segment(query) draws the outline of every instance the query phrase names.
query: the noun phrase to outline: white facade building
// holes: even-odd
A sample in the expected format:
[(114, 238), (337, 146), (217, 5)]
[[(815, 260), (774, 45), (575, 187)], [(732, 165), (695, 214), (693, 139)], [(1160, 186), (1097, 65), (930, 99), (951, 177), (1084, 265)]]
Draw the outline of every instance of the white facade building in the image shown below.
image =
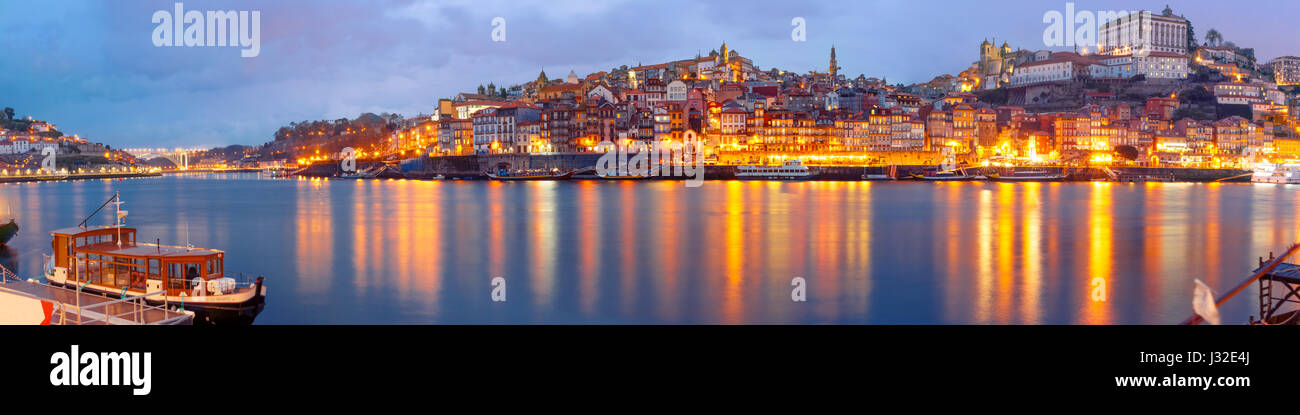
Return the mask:
[(1149, 11), (1143, 11), (1132, 14), (1123, 14), (1116, 16), (1098, 16), (1098, 20), (1107, 19), (1100, 29), (1098, 35), (1098, 50), (1104, 55), (1127, 55), (1136, 52), (1162, 52), (1186, 55), (1188, 43), (1187, 32), (1189, 23), (1187, 19), (1172, 14), (1171, 9), (1167, 9), (1161, 14), (1156, 14)]
[(682, 80), (674, 80), (667, 85), (664, 99), (667, 101), (685, 101), (687, 97), (687, 85)]
[(1068, 81), (1073, 79), (1076, 67), (1074, 61), (1056, 58), (1043, 61), (1028, 63), (1014, 68), (1010, 83), (1013, 87), (1038, 83)]

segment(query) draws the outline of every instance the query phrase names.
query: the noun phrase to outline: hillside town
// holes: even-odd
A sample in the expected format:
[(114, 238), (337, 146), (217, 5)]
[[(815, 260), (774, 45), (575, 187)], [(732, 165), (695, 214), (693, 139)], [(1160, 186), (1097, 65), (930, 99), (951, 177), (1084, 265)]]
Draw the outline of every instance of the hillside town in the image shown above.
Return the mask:
[(94, 166), (123, 165), (135, 162), (134, 157), (128, 153), (116, 150), (105, 144), (91, 142), (77, 135), (66, 135), (60, 131), (57, 125), (49, 121), (17, 116), (13, 108), (7, 106), (0, 114), (0, 168), (7, 170), (36, 169), (44, 158), (43, 152), (53, 148), (58, 167), (75, 169)]
[[(957, 75), (945, 75), (917, 85), (890, 85), (887, 80), (843, 73), (832, 45), (823, 70), (800, 73), (772, 68), (765, 70), (725, 43), (705, 56), (647, 65), (623, 66), (606, 71), (553, 78), (543, 70), (533, 81), (507, 87), (491, 85), (440, 100), (432, 114), (394, 120), (387, 142), (372, 143), (362, 155), (433, 156), (578, 153), (596, 151), (603, 142), (643, 149), (654, 142), (680, 142), (687, 131), (694, 131), (708, 141), (710, 161), (720, 164), (772, 163), (793, 157), (814, 165), (934, 164), (949, 156), (966, 163), (1170, 166), (1244, 169), (1259, 161), (1300, 158), (1300, 126), (1295, 119), (1300, 71), (1300, 57), (1285, 56), (1258, 63), (1252, 50), (1234, 45), (1213, 30), (1198, 44), (1189, 20), (1167, 9), (1159, 13), (1141, 12), (1143, 37), (1157, 40), (1146, 50), (1136, 51), (1133, 45), (1112, 45), (1091, 50), (1084, 46), (1070, 52), (1020, 49), (986, 40), (978, 45), (978, 59)], [(336, 150), (298, 142), (297, 161), (309, 161)]]
[[(406, 117), (395, 114), (364, 114), (358, 118), (295, 122), (280, 128), (265, 145), (194, 154), (192, 166), (293, 166), (340, 159), (342, 149), (352, 148), (361, 160), (409, 160), (413, 158), (509, 155), (540, 156), (599, 152), (612, 145), (633, 150), (680, 143), (689, 131), (705, 141), (707, 163), (723, 165), (772, 164), (791, 159), (822, 166), (932, 165), (949, 161), (971, 165), (1016, 165), (1178, 167), (1247, 169), (1256, 164), (1300, 159), (1300, 125), (1295, 118), (1300, 81), (1300, 57), (1286, 55), (1258, 61), (1252, 48), (1237, 45), (1212, 28), (1198, 40), (1192, 21), (1168, 8), (1160, 12), (1142, 11), (1127, 21), (1105, 23), (1100, 30), (1102, 40), (1122, 31), (1135, 31), (1139, 36), (1061, 51), (1027, 49), (988, 39), (971, 45), (972, 63), (956, 72), (911, 85), (891, 84), (886, 79), (845, 73), (833, 45), (828, 45), (826, 62), (807, 72), (762, 67), (724, 42), (706, 55), (652, 64), (625, 65), (593, 73), (553, 77), (542, 68), (535, 79), (506, 87), (491, 83), (438, 100), (427, 114)], [(47, 127), (32, 124), (29, 130), (6, 138), (10, 151), (26, 152), (31, 145), (51, 145), (29, 137)]]

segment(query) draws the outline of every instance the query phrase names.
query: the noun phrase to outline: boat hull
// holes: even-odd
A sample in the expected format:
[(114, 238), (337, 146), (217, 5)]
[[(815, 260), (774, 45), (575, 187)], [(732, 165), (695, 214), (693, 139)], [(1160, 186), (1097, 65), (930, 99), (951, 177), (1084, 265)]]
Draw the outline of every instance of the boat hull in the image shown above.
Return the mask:
[[(144, 298), (147, 304), (155, 306), (167, 305), (174, 309), (181, 309), (194, 312), (193, 325), (250, 325), (265, 307), (265, 288), (260, 280), (253, 287), (253, 294), (243, 298), (215, 300), (201, 299), (197, 297), (181, 298), (170, 296), (165, 300), (160, 298), (150, 297)], [(82, 291), (96, 294), (111, 298), (121, 298), (121, 292), (90, 284), (81, 287)], [(77, 288), (72, 284), (61, 283), (47, 278), (47, 282), (52, 285), (70, 288)], [(137, 295), (141, 293), (127, 292), (131, 295)]]
[(814, 174), (803, 176), (794, 176), (772, 175), (737, 175), (735, 179), (739, 180), (773, 181), (806, 181), (814, 179), (818, 175)]
[(988, 178), (992, 181), (1003, 182), (1056, 182), (1065, 180), (1065, 176), (1032, 176), (1028, 177), (1006, 177)]
[(569, 180), (573, 177), (573, 172), (563, 173), (565, 174), (553, 175), (523, 176), (501, 176), (489, 173), (487, 175), (490, 179), (500, 181), (556, 181)]

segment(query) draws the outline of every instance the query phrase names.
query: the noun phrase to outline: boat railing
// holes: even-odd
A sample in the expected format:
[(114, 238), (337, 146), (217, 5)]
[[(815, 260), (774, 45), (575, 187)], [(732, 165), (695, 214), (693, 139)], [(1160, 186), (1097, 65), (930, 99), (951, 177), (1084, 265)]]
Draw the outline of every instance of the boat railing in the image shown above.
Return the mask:
[(255, 286), (257, 278), (261, 277), (261, 275), (255, 276), (251, 274), (239, 273), (227, 273), (223, 276), (234, 279), (236, 288), (251, 288)]
[[(192, 250), (196, 248), (192, 246), (181, 246), (164, 244), (144, 242), (138, 242), (138, 241), (134, 243), (137, 246), (153, 247), (166, 248), (171, 248), (185, 250)], [(205, 249), (203, 250), (213, 251), (210, 249)]]
[[(29, 281), (27, 283), (38, 284), (53, 290), (62, 290), (71, 292), (76, 302), (52, 301), (21, 290), (5, 290), (11, 293), (42, 301), (52, 302), (51, 316), (58, 316), (57, 325), (76, 325), (99, 324), (111, 325), (134, 324), (171, 324), (189, 317), (170, 310), (166, 301), (161, 305), (149, 305), (144, 299), (149, 296), (164, 294), (163, 291), (123, 297), (119, 299), (84, 305), (81, 302), (83, 284), (74, 288), (55, 286), (35, 281)], [(0, 285), (15, 283), (24, 283), (24, 281), (5, 267), (0, 266)], [(155, 314), (162, 313), (163, 319), (150, 319), (148, 315), (151, 312)], [(55, 321), (52, 317), (51, 324)]]
[[(107, 325), (124, 324), (146, 324), (145, 314), (151, 310), (156, 310), (165, 313), (169, 312), (166, 305), (158, 306), (149, 305), (145, 301), (145, 297), (159, 295), (165, 295), (166, 290), (125, 297), (120, 299), (83, 306), (78, 305), (76, 310), (77, 324), (92, 324), (100, 321)], [(114, 314), (109, 307), (118, 304), (126, 304), (125, 310)], [(91, 315), (96, 317), (84, 319), (85, 311), (92, 311)], [(64, 317), (67, 311), (61, 311), (61, 324), (67, 321)], [(92, 312), (97, 308), (100, 312)]]
[(13, 281), (18, 283), (24, 280), (12, 272), (6, 267), (0, 265), (0, 284), (7, 283)]

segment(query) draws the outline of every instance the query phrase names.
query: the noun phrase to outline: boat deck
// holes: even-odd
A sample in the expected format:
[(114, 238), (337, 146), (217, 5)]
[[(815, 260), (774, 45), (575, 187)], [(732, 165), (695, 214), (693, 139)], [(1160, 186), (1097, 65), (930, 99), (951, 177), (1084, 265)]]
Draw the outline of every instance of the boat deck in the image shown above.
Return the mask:
[(125, 299), (115, 299), (87, 292), (80, 292), (74, 289), (27, 281), (0, 280), (0, 292), (24, 296), (53, 303), (53, 309), (49, 319), (50, 325), (192, 325), (193, 314), (145, 304), (141, 297), (129, 297)]

